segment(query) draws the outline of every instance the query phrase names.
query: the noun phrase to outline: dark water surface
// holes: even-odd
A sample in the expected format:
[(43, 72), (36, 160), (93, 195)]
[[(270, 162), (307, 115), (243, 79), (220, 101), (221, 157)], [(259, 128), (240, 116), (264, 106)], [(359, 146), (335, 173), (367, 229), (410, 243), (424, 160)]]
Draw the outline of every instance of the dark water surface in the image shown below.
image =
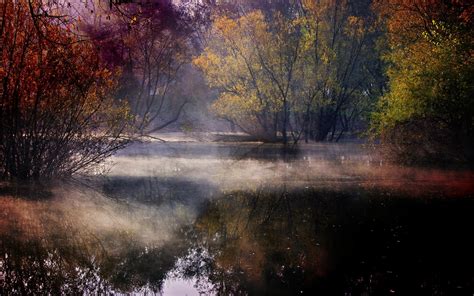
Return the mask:
[(474, 220), (474, 172), (466, 170), (410, 168), (387, 165), (370, 150), (357, 144), (306, 145), (286, 153), (277, 145), (202, 143), (154, 143), (134, 145), (113, 158), (113, 167), (103, 175), (73, 181), (48, 184), (0, 184), (0, 295), (88, 294), (243, 295), (474, 295), (474, 243), (472, 239)]

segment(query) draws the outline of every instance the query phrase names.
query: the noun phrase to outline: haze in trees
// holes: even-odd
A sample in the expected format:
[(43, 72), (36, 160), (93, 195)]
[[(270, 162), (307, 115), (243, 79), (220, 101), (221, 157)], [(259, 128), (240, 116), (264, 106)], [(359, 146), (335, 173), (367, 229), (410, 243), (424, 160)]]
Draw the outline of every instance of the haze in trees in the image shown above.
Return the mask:
[(169, 1), (151, 1), (125, 4), (117, 6), (110, 10), (106, 9), (83, 25), (83, 29), (92, 40), (97, 47), (103, 60), (110, 66), (121, 68), (119, 83), (114, 95), (116, 99), (128, 101), (131, 111), (135, 116), (134, 125), (139, 133), (143, 135), (157, 131), (177, 121), (184, 107), (191, 100), (178, 94), (178, 89), (182, 87), (176, 85), (182, 75), (184, 66), (190, 59), (192, 25), (189, 15), (185, 13), (184, 8), (180, 10)]
[(291, 143), (349, 140), (372, 135), (398, 160), (470, 161), (472, 157), (473, 108), (472, 103), (472, 6), (466, 1), (410, 1), (406, 0), (374, 1), (335, 0), (225, 1), (111, 1), (90, 0), (81, 2), (24, 0), (2, 2), (2, 102), (0, 106), (2, 114), (2, 174), (7, 178), (71, 174), (103, 160), (131, 140), (161, 131), (200, 131), (243, 132), (260, 141)]
[(317, 6), (313, 1), (303, 1), (299, 6), (295, 4), (285, 12), (275, 9), (265, 14), (259, 10), (246, 12), (240, 17), (219, 16), (214, 21), (211, 31), (211, 38), (203, 54), (194, 60), (194, 64), (203, 70), (211, 87), (219, 89), (221, 94), (213, 107), (217, 115), (234, 123), (246, 132), (267, 140), (276, 140), (280, 137), (286, 144), (290, 135), (292, 141), (298, 142), (303, 135), (305, 140), (338, 140), (347, 132), (357, 128), (356, 123), (360, 124), (379, 94), (381, 87), (381, 63), (375, 53), (375, 38), (380, 32), (375, 29), (375, 20), (369, 9), (369, 3), (357, 4), (346, 1), (320, 1)]

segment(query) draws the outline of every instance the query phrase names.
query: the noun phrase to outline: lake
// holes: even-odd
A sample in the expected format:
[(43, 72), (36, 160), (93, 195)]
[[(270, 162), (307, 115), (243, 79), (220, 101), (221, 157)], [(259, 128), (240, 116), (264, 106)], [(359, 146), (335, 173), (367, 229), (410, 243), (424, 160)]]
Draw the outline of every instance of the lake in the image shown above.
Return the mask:
[(110, 163), (87, 176), (44, 184), (19, 184), (1, 183), (0, 188), (0, 295), (88, 294), (209, 295), (472, 295), (474, 291), (474, 244), (471, 239), (474, 222), (474, 172), (466, 169), (418, 168), (387, 164), (371, 147), (354, 143), (332, 144), (306, 144), (287, 150), (276, 144), (194, 142), (175, 140), (165, 143), (158, 141), (135, 144), (111, 158)]

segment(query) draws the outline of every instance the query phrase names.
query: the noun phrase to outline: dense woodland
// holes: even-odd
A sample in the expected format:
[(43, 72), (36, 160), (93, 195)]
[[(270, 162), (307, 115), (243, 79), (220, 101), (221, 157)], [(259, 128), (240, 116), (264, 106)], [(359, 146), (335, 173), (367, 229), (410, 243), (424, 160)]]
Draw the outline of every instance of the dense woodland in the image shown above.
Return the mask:
[(435, 163), (472, 162), (474, 118), (473, 83), (474, 79), (473, 4), (467, 0), (244, 0), (237, 1), (105, 0), (70, 1), (65, 0), (5, 0), (0, 2), (0, 177), (7, 179), (34, 179), (68, 175), (93, 168), (116, 151), (139, 138), (164, 130), (201, 131), (202, 122), (214, 122), (219, 130), (244, 132), (258, 140), (292, 145), (363, 137), (377, 143), (387, 155), (398, 161)]

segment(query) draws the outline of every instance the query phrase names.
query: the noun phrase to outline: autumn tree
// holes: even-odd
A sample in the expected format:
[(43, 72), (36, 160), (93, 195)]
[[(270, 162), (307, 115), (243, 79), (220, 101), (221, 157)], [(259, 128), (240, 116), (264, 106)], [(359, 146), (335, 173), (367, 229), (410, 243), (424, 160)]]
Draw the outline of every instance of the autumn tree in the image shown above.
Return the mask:
[(474, 91), (472, 82), (474, 78), (473, 8), (469, 1), (414, 1), (393, 0), (379, 3), (377, 8), (386, 23), (390, 48), (387, 58), (390, 62), (389, 76), (390, 80), (390, 89), (379, 103), (379, 110), (374, 116), (374, 128), (387, 145), (389, 152), (399, 160), (406, 161), (433, 161), (472, 160), (474, 121)]
[(357, 131), (356, 124), (363, 125), (366, 116), (376, 100), (383, 90), (385, 82), (383, 71), (383, 65), (377, 47), (377, 40), (382, 34), (381, 30), (377, 28), (377, 24), (370, 7), (371, 1), (302, 1), (301, 12), (303, 16), (301, 20), (305, 28), (305, 47), (308, 53), (303, 68), (305, 87), (305, 96), (301, 97), (299, 114), (296, 118), (295, 126), (300, 126), (304, 133), (305, 140), (312, 139), (318, 141), (331, 140), (338, 141), (346, 132)]
[(134, 125), (141, 134), (148, 134), (159, 130), (175, 122), (190, 99), (180, 94), (178, 85), (182, 74), (183, 66), (190, 61), (191, 42), (190, 37), (192, 33), (191, 20), (185, 10), (178, 7), (170, 1), (142, 1), (144, 2), (114, 4), (111, 9), (104, 9), (85, 25), (83, 29), (100, 50), (101, 57), (109, 66), (118, 67), (122, 70), (118, 91), (114, 94), (116, 98), (128, 101), (132, 112), (135, 116)]
[(3, 178), (18, 179), (35, 179), (69, 175), (92, 167), (126, 144), (129, 140), (123, 137), (129, 117), (126, 105), (113, 101), (109, 95), (115, 86), (115, 74), (101, 63), (94, 47), (90, 42), (81, 42), (65, 22), (59, 22), (58, 18), (40, 12), (48, 11), (40, 1), (26, 0), (4, 1), (0, 4), (1, 21), (0, 28), (1, 63), (0, 68), (0, 174)]
[(304, 135), (305, 140), (338, 140), (354, 123), (362, 118), (378, 95), (373, 89), (384, 82), (376, 81), (382, 69), (375, 48), (377, 30), (370, 9), (370, 1), (359, 2), (326, 0), (322, 1), (288, 1), (289, 6), (277, 5), (265, 14), (261, 10), (246, 12), (240, 17), (217, 16), (212, 29), (212, 38), (203, 54), (195, 60), (195, 65), (202, 69), (208, 79), (209, 85), (220, 90), (221, 96), (213, 106), (218, 115), (234, 122), (247, 132), (268, 139), (276, 139), (278, 134), (286, 144), (289, 136), (295, 143)]
[(242, 130), (268, 140), (274, 140), (277, 136), (277, 132), (281, 132), (285, 143), (288, 129), (290, 107), (296, 91), (296, 82), (295, 69), (300, 57), (300, 29), (298, 25), (290, 22), (281, 15), (276, 14), (272, 26), (267, 22), (263, 14), (259, 11), (254, 11), (235, 20), (224, 16), (219, 18), (214, 22), (213, 29), (214, 34), (209, 46), (202, 55), (194, 60), (195, 65), (204, 71), (210, 86), (218, 88), (222, 93), (214, 105), (214, 109), (219, 115), (236, 123)]

